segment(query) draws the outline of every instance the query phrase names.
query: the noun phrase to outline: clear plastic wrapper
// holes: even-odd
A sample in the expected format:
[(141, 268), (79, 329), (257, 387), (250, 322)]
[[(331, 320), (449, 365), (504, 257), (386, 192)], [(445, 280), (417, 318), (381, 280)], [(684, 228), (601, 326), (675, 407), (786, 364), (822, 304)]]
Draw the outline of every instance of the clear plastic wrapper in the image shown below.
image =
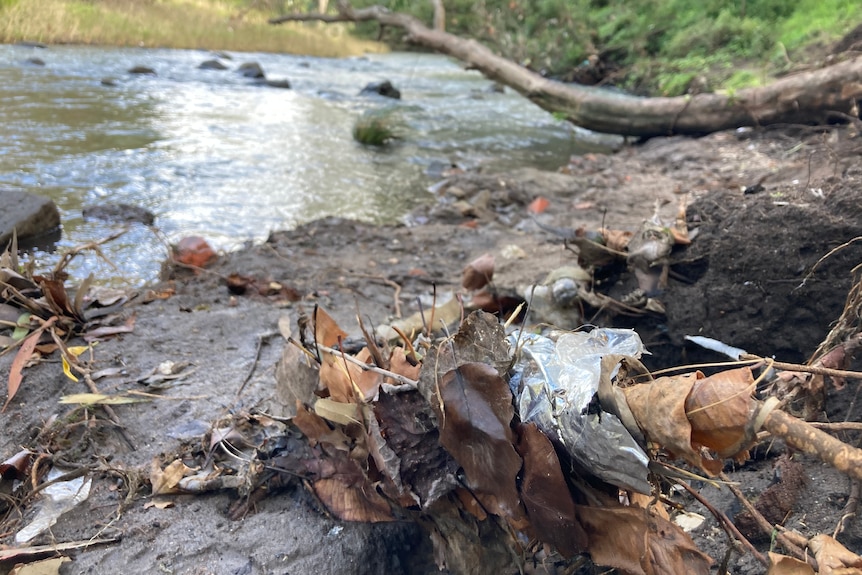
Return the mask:
[(600, 479), (617, 486), (643, 493), (651, 493), (648, 481), (648, 457), (615, 415), (589, 408), (599, 386), (602, 356), (616, 354), (639, 358), (645, 351), (638, 334), (632, 330), (603, 328), (588, 332), (565, 333), (555, 341), (541, 335), (523, 334), (516, 332), (509, 336), (511, 345), (518, 344), (517, 359), (510, 382), (522, 422), (534, 422), (548, 437), (562, 445), (573, 459)]

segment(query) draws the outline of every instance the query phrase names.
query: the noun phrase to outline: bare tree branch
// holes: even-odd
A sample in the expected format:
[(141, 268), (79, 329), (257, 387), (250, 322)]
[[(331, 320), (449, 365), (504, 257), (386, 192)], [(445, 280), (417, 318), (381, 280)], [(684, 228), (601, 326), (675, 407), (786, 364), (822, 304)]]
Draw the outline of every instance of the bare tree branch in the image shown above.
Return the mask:
[(854, 115), (857, 100), (862, 99), (862, 55), (827, 67), (781, 78), (766, 86), (722, 94), (700, 94), (691, 96), (643, 98), (609, 91), (605, 89), (553, 81), (495, 54), (479, 42), (429, 28), (412, 16), (387, 10), (379, 5), (355, 10), (347, 2), (339, 2), (337, 14), (291, 14), (269, 20), (273, 24), (294, 21), (359, 22), (374, 21), (404, 30), (408, 41), (456, 58), (481, 72), (488, 78), (511, 87), (545, 110), (563, 115), (574, 124), (594, 131), (632, 136), (649, 137), (679, 134), (698, 135), (731, 128), (782, 123), (823, 123), (837, 113)]

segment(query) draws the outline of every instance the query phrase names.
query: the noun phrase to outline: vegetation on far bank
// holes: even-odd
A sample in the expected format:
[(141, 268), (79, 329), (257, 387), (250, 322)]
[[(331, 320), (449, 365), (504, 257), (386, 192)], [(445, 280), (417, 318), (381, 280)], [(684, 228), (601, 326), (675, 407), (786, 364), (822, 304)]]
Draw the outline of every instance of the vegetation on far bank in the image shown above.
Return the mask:
[[(827, 46), (862, 24), (862, 4), (856, 0), (564, 0), (445, 0), (447, 31), (477, 39), (510, 59), (563, 80), (618, 86), (635, 93), (670, 96), (701, 91), (730, 90), (765, 84), (772, 78), (821, 62)], [(267, 19), (285, 12), (316, 9), (318, 2), (293, 0), (0, 0), (0, 42), (32, 41), (156, 47), (279, 52), (335, 57), (386, 50), (384, 45), (374, 41), (379, 29), (373, 22), (353, 27), (346, 25), (294, 24), (272, 27)], [(381, 4), (393, 10), (411, 13), (430, 25), (433, 11), (432, 2), (408, 0), (353, 0), (355, 7)], [(398, 45), (399, 31), (387, 31), (384, 39)]]
[(348, 26), (294, 25), (274, 27), (266, 22), (278, 8), (277, 3), (241, 0), (0, 0), (0, 42), (37, 41), (50, 44), (90, 44), (120, 46), (132, 46), (289, 53), (327, 57), (341, 57), (388, 50), (383, 44), (351, 35)]
[[(473, 37), (519, 63), (563, 79), (611, 84), (642, 94), (678, 95), (688, 92), (734, 89), (767, 83), (769, 79), (817, 61), (824, 53), (824, 47), (862, 24), (862, 3), (854, 0), (611, 0), (446, 0), (447, 31)], [(392, 10), (408, 12), (431, 24), (432, 3), (407, 0), (354, 0), (356, 7), (382, 3)], [(359, 29), (376, 35), (376, 26), (368, 25)]]

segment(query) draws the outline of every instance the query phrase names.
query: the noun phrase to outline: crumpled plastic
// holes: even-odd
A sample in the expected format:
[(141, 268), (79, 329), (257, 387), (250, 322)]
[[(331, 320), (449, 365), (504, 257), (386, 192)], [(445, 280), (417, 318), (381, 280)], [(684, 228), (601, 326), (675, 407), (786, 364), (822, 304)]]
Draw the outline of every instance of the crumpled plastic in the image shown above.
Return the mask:
[(649, 458), (615, 415), (589, 407), (599, 387), (602, 355), (617, 354), (638, 358), (646, 351), (637, 333), (632, 330), (601, 328), (588, 332), (566, 333), (554, 341), (542, 335), (514, 332), (509, 337), (510, 346), (516, 346), (517, 359), (510, 382), (522, 422), (534, 422), (553, 442), (561, 444), (572, 458), (600, 479), (624, 489), (649, 494), (652, 490), (647, 480)]
[[(28, 542), (55, 524), (61, 515), (71, 510), (88, 498), (92, 482), (91, 478), (82, 476), (66, 481), (55, 483), (43, 489), (41, 493), (42, 497), (38, 511), (32, 522), (18, 532), (15, 537), (16, 544), (23, 544)], [(54, 468), (47, 473), (46, 481), (54, 480), (64, 475), (66, 471)]]

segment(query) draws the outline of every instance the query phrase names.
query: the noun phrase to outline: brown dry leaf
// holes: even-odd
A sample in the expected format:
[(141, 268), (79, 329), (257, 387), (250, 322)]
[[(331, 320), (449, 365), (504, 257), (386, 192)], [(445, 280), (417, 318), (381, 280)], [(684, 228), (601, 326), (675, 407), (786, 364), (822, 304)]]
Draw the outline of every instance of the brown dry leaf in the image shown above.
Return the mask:
[(514, 437), (510, 425), (514, 415), (511, 392), (506, 382), (493, 367), (483, 363), (467, 363), (446, 373), (440, 378), (439, 385), (443, 413), (439, 413), (439, 405), (434, 405), (440, 424), (440, 442), (464, 469), (468, 485), (488, 510), (505, 518), (518, 518), (522, 516), (516, 484), (516, 478), (522, 466), (522, 460), (513, 447)]
[(218, 256), (215, 252), (204, 238), (197, 236), (189, 236), (181, 239), (174, 249), (173, 258), (178, 262), (182, 264), (203, 268), (213, 262)]
[(23, 370), (33, 354), (35, 347), (39, 340), (43, 331), (51, 326), (58, 319), (57, 316), (52, 316), (23, 341), (11, 365), (7, 383), (7, 398), (0, 412), (4, 412), (18, 391), (23, 380)]
[(395, 521), (388, 503), (377, 492), (366, 483), (356, 483), (352, 485), (347, 485), (338, 479), (332, 478), (328, 479), (321, 479), (313, 483), (314, 492), (332, 514), (344, 521), (376, 522)]
[(175, 507), (175, 501), (168, 499), (162, 499), (158, 498), (149, 501), (143, 505), (144, 509), (154, 508), (162, 510)]
[[(423, 509), (459, 485), (456, 476), (458, 465), (449, 453), (440, 445), (439, 435), (431, 408), (418, 391), (409, 391), (396, 394), (381, 393), (379, 398), (372, 406), (387, 445), (398, 455), (401, 482), (407, 492), (414, 494)], [(384, 491), (394, 499), (399, 499), (399, 493), (389, 493), (388, 484), (383, 483)]]
[(685, 402), (685, 409), (692, 428), (691, 439), (693, 444), (705, 446), (714, 451), (722, 458), (734, 457), (747, 449), (754, 437), (751, 420), (755, 405), (751, 397), (754, 381), (750, 367), (743, 367), (738, 369), (723, 371), (696, 381)]
[(636, 385), (622, 389), (627, 403), (638, 425), (642, 429), (648, 440), (657, 444), (671, 453), (674, 457), (680, 457), (691, 464), (702, 468), (712, 475), (719, 473), (722, 467), (721, 462), (706, 460), (691, 446), (691, 426), (685, 412), (685, 400), (698, 378), (704, 376), (699, 372), (657, 378), (650, 383)]
[(579, 521), (587, 533), (589, 544), (586, 551), (596, 564), (615, 568), (629, 575), (659, 575), (666, 574), (709, 575), (712, 560), (698, 549), (690, 537), (677, 526), (638, 507), (597, 507), (577, 506), (576, 510)]
[(814, 553), (819, 569), (819, 575), (862, 575), (862, 557), (852, 552), (828, 535), (819, 533), (809, 540), (808, 547)]
[(52, 312), (58, 316), (71, 318), (81, 324), (86, 323), (83, 315), (70, 301), (63, 281), (52, 279), (42, 276), (34, 276), (34, 280), (38, 283), (48, 304)]
[[(389, 359), (389, 370), (394, 373), (415, 381), (418, 379), (422, 366), (420, 362), (413, 363), (408, 358), (403, 347), (394, 347)], [(393, 384), (398, 382), (389, 382)]]
[(187, 466), (180, 460), (175, 460), (163, 470), (160, 467), (158, 460), (154, 459), (151, 465), (150, 478), (151, 486), (153, 495), (167, 494), (176, 493), (180, 491), (177, 487), (180, 480), (185, 476), (195, 472), (195, 470)]
[(472, 261), (463, 269), (462, 276), (462, 287), (467, 290), (477, 290), (482, 288), (490, 282), (493, 276), (495, 265), (495, 260), (493, 255), (489, 253), (485, 253)]
[(59, 575), (61, 566), (65, 563), (73, 560), (68, 557), (62, 556), (36, 561), (31, 563), (14, 565), (16, 566), (9, 572), (9, 575)]
[(587, 535), (577, 520), (575, 505), (561, 469), (559, 460), (551, 441), (532, 423), (519, 426), (518, 453), (523, 457), (524, 465), (520, 494), (536, 537), (543, 542), (553, 545), (559, 553), (566, 557), (573, 557), (586, 549), (588, 544)]
[(297, 412), (292, 422), (305, 436), (312, 447), (316, 446), (319, 443), (326, 443), (340, 450), (349, 451), (351, 442), (349, 438), (338, 428), (333, 430), (322, 417), (310, 411), (304, 405), (297, 405)]
[(133, 332), (136, 319), (136, 315), (134, 312), (123, 324), (112, 326), (102, 326), (89, 331), (83, 335), (83, 339), (88, 343), (97, 340), (110, 336)]
[(699, 449), (701, 445), (717, 451), (720, 458), (738, 456), (743, 458), (747, 456), (746, 447), (752, 438), (751, 415), (754, 405), (750, 397), (752, 377), (749, 367), (717, 373), (707, 379), (700, 371), (657, 379), (648, 384), (635, 385), (624, 389), (626, 401), (639, 426), (648, 439), (678, 457), (712, 475), (719, 473), (723, 466), (722, 460), (710, 458)]
[[(372, 407), (367, 404), (361, 405), (366, 433), (365, 440), (370, 454), (377, 468), (395, 487), (399, 495), (404, 494), (404, 488), (401, 481), (400, 470), (401, 463), (397, 453), (389, 446), (382, 433), (379, 423)], [(409, 504), (417, 503), (411, 500)]]
[(600, 232), (607, 248), (619, 252), (624, 252), (627, 248), (629, 242), (634, 235), (632, 231), (612, 230), (602, 228)]
[(314, 311), (313, 319), (314, 325), (314, 337), (317, 342), (329, 347), (333, 347), (339, 343), (339, 341), (347, 337), (347, 332), (341, 329), (332, 317), (321, 308), (317, 306)]
[[(322, 363), (319, 369), (321, 386), (328, 390), (333, 400), (345, 403), (355, 403), (359, 401), (371, 401), (376, 395), (384, 377), (376, 372), (366, 370), (352, 362), (348, 361), (339, 354), (321, 353)], [(354, 358), (364, 363), (368, 363), (371, 358), (371, 354), (367, 347), (361, 350)]]
[(769, 564), (767, 575), (816, 575), (814, 570), (808, 563), (792, 557), (771, 552), (768, 552)]
[(23, 481), (28, 475), (31, 466), (36, 454), (26, 449), (22, 449), (18, 453), (4, 461), (0, 466), (0, 479), (10, 481), (16, 480)]

